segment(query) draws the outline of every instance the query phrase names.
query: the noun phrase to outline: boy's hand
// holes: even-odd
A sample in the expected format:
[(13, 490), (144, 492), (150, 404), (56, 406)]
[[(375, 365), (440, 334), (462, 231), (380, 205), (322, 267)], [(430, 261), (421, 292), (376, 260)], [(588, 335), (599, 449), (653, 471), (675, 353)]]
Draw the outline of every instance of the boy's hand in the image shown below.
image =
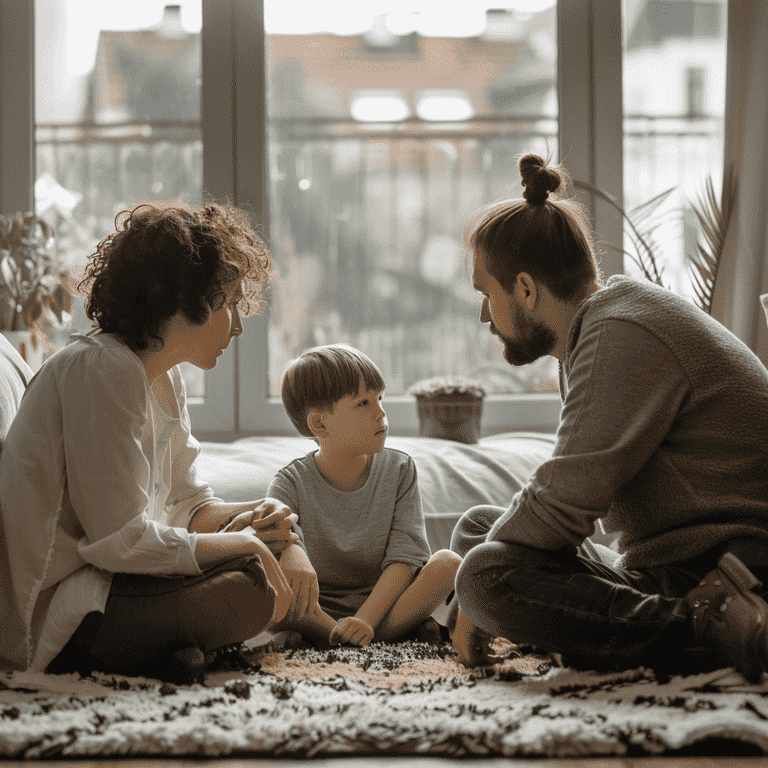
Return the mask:
[(374, 638), (374, 630), (366, 622), (354, 616), (341, 618), (329, 635), (329, 642), (331, 645), (340, 644), (348, 644), (360, 646), (366, 646)]
[(275, 499), (264, 499), (257, 503), (253, 510), (241, 513), (230, 520), (219, 532), (228, 532), (241, 531), (250, 526), (255, 532), (257, 537), (263, 541), (274, 555), (280, 554), (291, 544), (297, 542), (300, 538), (289, 529), (298, 521), (298, 516), (291, 512), (290, 508)]
[(298, 620), (304, 618), (311, 609), (318, 605), (319, 593), (319, 586), (316, 573), (303, 549), (298, 546), (289, 546), (282, 554), (279, 560), (280, 566), (289, 584), (293, 594), (293, 602), (291, 608), (291, 619)]

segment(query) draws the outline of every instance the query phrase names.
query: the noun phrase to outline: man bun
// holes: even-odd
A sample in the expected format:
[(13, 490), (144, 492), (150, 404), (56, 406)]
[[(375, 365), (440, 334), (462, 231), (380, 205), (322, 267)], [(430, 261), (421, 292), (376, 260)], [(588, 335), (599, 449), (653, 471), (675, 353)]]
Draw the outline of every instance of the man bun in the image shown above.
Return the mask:
[(547, 199), (550, 192), (557, 192), (565, 181), (564, 176), (559, 167), (548, 167), (547, 162), (539, 156), (534, 154), (526, 154), (519, 161), (519, 169), (524, 189), (523, 196), (526, 201), (533, 205), (544, 203)]

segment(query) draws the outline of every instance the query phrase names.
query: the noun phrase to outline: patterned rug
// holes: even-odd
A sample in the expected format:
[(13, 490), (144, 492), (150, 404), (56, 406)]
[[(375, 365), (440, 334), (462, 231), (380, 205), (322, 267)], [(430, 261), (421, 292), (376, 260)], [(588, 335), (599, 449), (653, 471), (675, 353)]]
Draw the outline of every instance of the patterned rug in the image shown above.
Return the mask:
[(470, 672), (455, 662), (450, 646), (413, 642), (391, 645), (375, 643), (365, 649), (339, 648), (327, 651), (271, 646), (231, 649), (216, 660), (203, 685), (179, 686), (148, 679), (95, 673), (91, 676), (0, 673), (0, 756), (16, 758), (176, 755), (222, 756), (264, 754), (299, 757), (359, 754), (482, 755), (555, 757), (695, 754), (768, 755), (768, 684), (750, 685), (729, 668), (688, 676), (660, 678), (643, 668), (608, 675), (553, 666), (551, 659), (501, 642), (494, 665)]

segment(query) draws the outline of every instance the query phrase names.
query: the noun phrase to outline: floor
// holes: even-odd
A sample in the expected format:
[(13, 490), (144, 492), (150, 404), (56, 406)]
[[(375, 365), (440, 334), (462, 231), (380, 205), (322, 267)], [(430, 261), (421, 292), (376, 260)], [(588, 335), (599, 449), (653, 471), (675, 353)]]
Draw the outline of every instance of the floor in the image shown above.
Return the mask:
[[(706, 749), (704, 744), (693, 749), (688, 754), (677, 757), (592, 757), (555, 759), (543, 758), (484, 758), (474, 755), (463, 758), (400, 756), (378, 756), (322, 757), (304, 760), (293, 758), (247, 757), (215, 758), (193, 757), (161, 759), (153, 757), (131, 758), (106, 758), (102, 760), (87, 758), (58, 759), (37, 761), (4, 759), (0, 755), (0, 768), (29, 768), (34, 765), (43, 768), (152, 768), (159, 765), (163, 768), (278, 768), (380, 768), (464, 768), (468, 766), (483, 768), (768, 768), (768, 756), (757, 756), (758, 749), (747, 745), (735, 755), (733, 749)], [(697, 756), (706, 750), (709, 756)], [(723, 756), (711, 756), (716, 753)]]
[[(257, 758), (175, 759), (162, 760), (158, 758), (90, 760), (82, 759), (42, 761), (36, 764), (49, 768), (109, 768), (113, 766), (123, 768), (151, 768), (156, 765), (165, 768), (201, 768), (205, 766), (222, 766), (226, 768), (307, 768), (308, 764), (315, 768), (405, 768), (461, 768), (469, 765), (484, 768), (734, 768), (768, 768), (768, 757), (670, 757), (537, 759), (533, 758), (478, 758), (474, 756), (462, 760), (458, 759), (419, 757), (352, 757), (342, 758), (323, 758), (308, 760)], [(29, 768), (30, 763), (26, 761), (12, 761), (0, 759), (0, 768)]]

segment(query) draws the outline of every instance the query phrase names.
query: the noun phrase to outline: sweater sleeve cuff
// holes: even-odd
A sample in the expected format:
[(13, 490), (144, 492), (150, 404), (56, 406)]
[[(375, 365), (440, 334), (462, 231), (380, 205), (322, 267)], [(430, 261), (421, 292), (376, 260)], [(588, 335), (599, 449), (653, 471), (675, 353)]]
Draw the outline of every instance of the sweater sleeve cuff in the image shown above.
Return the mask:
[(535, 515), (528, 504), (524, 503), (515, 508), (507, 510), (492, 526), (486, 537), (487, 542), (498, 541), (516, 543), (538, 549), (549, 550), (559, 550), (576, 547), (584, 539), (576, 540), (571, 538), (548, 525)]

